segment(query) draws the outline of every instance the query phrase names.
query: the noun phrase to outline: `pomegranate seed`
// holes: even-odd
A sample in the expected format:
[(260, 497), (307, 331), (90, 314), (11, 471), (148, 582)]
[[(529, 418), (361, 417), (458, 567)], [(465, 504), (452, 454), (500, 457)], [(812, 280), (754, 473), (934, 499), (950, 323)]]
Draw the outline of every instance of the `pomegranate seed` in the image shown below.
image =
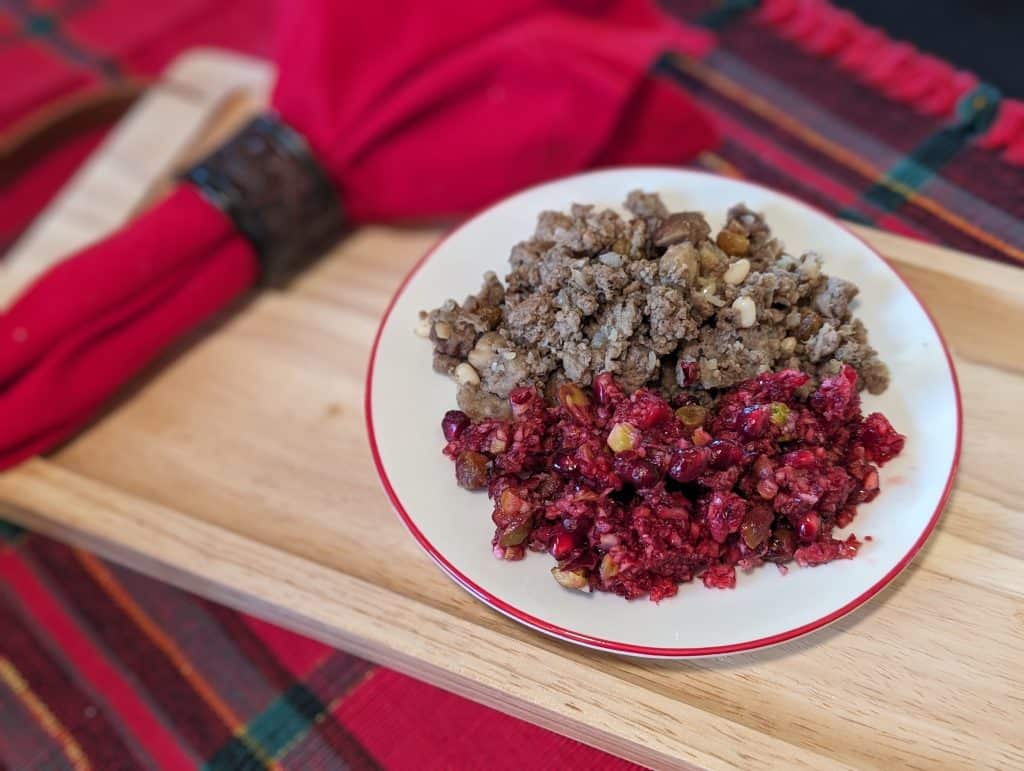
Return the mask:
[(677, 382), (682, 387), (686, 387), (695, 383), (699, 376), (699, 365), (695, 362), (688, 362), (680, 360), (677, 364)]
[(552, 460), (552, 466), (553, 470), (562, 475), (569, 475), (575, 472), (577, 468), (576, 460), (573, 454), (568, 451), (561, 451), (556, 453)]
[(470, 418), (463, 412), (459, 410), (449, 410), (443, 417), (441, 425), (443, 434), (446, 440), (450, 442), (458, 438), (470, 424)]
[(563, 531), (558, 531), (552, 540), (550, 546), (550, 553), (556, 559), (561, 560), (568, 556), (572, 550), (576, 547), (576, 540), (570, 533)]
[(813, 542), (817, 537), (821, 524), (820, 516), (814, 512), (809, 512), (800, 519), (797, 529), (798, 538), (805, 542)]

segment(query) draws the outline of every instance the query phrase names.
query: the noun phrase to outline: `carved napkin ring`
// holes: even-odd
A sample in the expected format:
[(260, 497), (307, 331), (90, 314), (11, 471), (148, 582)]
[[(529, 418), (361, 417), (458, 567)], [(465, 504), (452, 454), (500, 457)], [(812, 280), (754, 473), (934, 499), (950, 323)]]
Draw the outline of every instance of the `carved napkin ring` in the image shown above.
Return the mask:
[(258, 256), (264, 284), (279, 285), (299, 267), (328, 249), (342, 235), (344, 223), (341, 206), (331, 182), (314, 158), (305, 139), (275, 116), (265, 113), (254, 119), (223, 145), (184, 174), (184, 179), (198, 186), (206, 198), (230, 217), (239, 231), (252, 245)]

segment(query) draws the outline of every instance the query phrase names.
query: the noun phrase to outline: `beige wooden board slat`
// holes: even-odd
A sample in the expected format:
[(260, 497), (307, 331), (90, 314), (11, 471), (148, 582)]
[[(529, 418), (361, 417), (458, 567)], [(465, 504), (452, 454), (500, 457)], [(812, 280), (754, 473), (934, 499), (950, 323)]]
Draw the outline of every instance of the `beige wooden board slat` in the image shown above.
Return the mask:
[(170, 356), (95, 425), (57, 453), (0, 475), (0, 511), (2, 515), (170, 581), (626, 757), (658, 767), (893, 768), (1024, 768), (1024, 521), (1019, 457), (1024, 451), (1024, 365), (1016, 332), (1024, 327), (1024, 271), (860, 227), (858, 231), (887, 255), (929, 306), (953, 348), (966, 408), (964, 450), (957, 487), (936, 532), (912, 566), (875, 600), (825, 630), (774, 649), (726, 658), (677, 663), (630, 660), (578, 648), (543, 637), (493, 612), (456, 587), (425, 557), (395, 517), (376, 479), (363, 427), (362, 395), (370, 339), (388, 299), (411, 264), (441, 235), (437, 230), (366, 227), (354, 233), (285, 291), (264, 293)]
[(270, 82), (272, 67), (265, 61), (227, 52), (198, 49), (176, 59), (156, 85), (150, 89), (50, 205), (0, 260), (0, 311), (29, 283), (62, 257), (112, 231), (135, 212), (186, 153), (202, 140), (219, 107), (228, 103), (231, 96), (241, 91), (263, 99)]

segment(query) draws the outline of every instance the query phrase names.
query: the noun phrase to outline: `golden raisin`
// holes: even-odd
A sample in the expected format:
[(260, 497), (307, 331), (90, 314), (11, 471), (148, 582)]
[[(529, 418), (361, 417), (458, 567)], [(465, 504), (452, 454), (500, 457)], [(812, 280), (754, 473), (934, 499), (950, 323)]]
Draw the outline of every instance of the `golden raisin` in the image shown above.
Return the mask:
[(716, 241), (717, 245), (727, 254), (734, 257), (741, 257), (748, 253), (750, 245), (749, 240), (745, 235), (729, 230), (722, 230), (718, 235)]
[(455, 468), (457, 482), (459, 486), (469, 490), (481, 489), (487, 485), (488, 479), (488, 458), (481, 453), (468, 450), (460, 453), (456, 460)]
[(586, 394), (577, 385), (570, 383), (565, 383), (557, 387), (557, 396), (559, 401), (563, 406), (570, 407), (584, 407), (589, 405), (590, 401)]
[(808, 309), (804, 309), (801, 313), (800, 320), (796, 330), (796, 337), (801, 341), (806, 341), (815, 335), (820, 329), (822, 325), (822, 320), (820, 315), (815, 311)]
[(683, 425), (689, 428), (696, 428), (704, 423), (707, 414), (705, 409), (699, 405), (685, 405), (674, 411), (677, 417)]

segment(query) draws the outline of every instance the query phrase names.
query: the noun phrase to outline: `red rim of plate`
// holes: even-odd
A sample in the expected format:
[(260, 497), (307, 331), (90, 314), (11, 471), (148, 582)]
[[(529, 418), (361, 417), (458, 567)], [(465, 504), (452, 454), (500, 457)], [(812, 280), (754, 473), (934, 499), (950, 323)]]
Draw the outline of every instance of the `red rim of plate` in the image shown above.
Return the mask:
[[(493, 608), (524, 624), (554, 637), (602, 650), (650, 657), (681, 658), (712, 656), (751, 651), (793, 640), (836, 621), (867, 602), (884, 588), (913, 560), (935, 528), (950, 495), (959, 464), (961, 452), (963, 412), (959, 384), (948, 345), (931, 313), (914, 290), (884, 256), (851, 229), (816, 206), (754, 182), (737, 180), (817, 212), (860, 242), (892, 272), (921, 308), (932, 327), (943, 349), (954, 390), (956, 406), (956, 435), (954, 455), (945, 486), (930, 520), (915, 543), (888, 573), (857, 597), (836, 610), (814, 621), (774, 635), (733, 644), (695, 648), (670, 648), (635, 645), (595, 637), (562, 627), (531, 615), (501, 600), (466, 577), (433, 546), (415, 525), (391, 484), (379, 453), (373, 421), (372, 404), (373, 376), (380, 339), (394, 307), (409, 283), (437, 250), (462, 230), (465, 225), (514, 197), (546, 185), (571, 179), (550, 180), (513, 193), (472, 216), (445, 236), (422, 256), (404, 278), (391, 298), (375, 335), (370, 355), (365, 385), (364, 408), (369, 441), (374, 463), (385, 491), (400, 518), (427, 554), (462, 587)], [(637, 172), (679, 172), (717, 178), (721, 176), (697, 170), (669, 167), (641, 166), (629, 168)], [(606, 171), (623, 171), (625, 167), (587, 171), (577, 177)]]

